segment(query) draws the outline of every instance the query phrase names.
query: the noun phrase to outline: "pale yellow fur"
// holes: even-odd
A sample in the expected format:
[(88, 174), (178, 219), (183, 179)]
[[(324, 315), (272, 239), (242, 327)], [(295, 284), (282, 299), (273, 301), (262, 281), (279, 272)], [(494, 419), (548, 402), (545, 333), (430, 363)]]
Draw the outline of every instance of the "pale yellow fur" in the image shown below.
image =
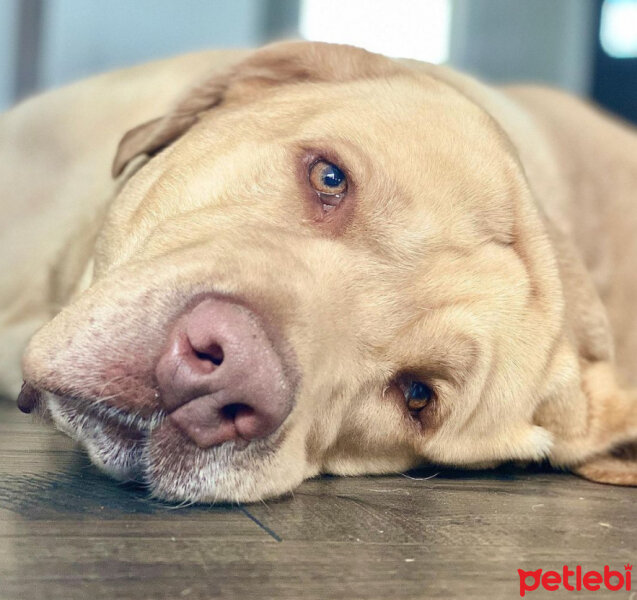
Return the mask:
[[(116, 353), (159, 334), (174, 301), (211, 290), (244, 298), (269, 318), (292, 348), (303, 379), (296, 406), (283, 427), (285, 434), (273, 455), (238, 466), (234, 457), (197, 455), (198, 479), (154, 469), (156, 494), (170, 498), (250, 500), (281, 494), (320, 472), (351, 474), (399, 471), (426, 461), (469, 466), (544, 459), (604, 482), (637, 484), (637, 462), (610, 455), (617, 447), (637, 441), (636, 375), (631, 363), (637, 355), (637, 278), (633, 275), (637, 251), (637, 135), (629, 127), (560, 92), (534, 87), (495, 89), (445, 67), (388, 59), (343, 46), (290, 42), (255, 52), (210, 52), (191, 55), (102, 76), (30, 100), (0, 117), (0, 176), (3, 204), (0, 307), (0, 384), (12, 396), (20, 389), (19, 358), (35, 330), (24, 358), (25, 375), (32, 384), (53, 392), (85, 379), (90, 386), (96, 347)], [(308, 218), (294, 173), (299, 152), (306, 146), (337, 152), (357, 181), (355, 206), (344, 230), (328, 230)], [(387, 389), (395, 375), (415, 372), (436, 388), (436, 425), (415, 426)], [(125, 174), (116, 182), (108, 173), (119, 141), (127, 130), (154, 119), (123, 140), (114, 169)], [(143, 153), (167, 147), (148, 162)]]

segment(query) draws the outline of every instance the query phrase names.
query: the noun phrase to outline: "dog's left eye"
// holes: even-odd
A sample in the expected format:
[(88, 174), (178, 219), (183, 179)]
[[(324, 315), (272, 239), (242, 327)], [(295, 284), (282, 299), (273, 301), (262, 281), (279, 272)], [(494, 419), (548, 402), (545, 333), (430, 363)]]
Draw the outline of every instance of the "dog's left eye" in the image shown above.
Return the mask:
[(309, 168), (309, 181), (312, 187), (318, 194), (321, 201), (326, 208), (332, 208), (339, 205), (347, 190), (347, 178), (341, 169), (337, 166), (324, 160), (318, 160)]
[(420, 381), (411, 381), (408, 385), (404, 387), (404, 393), (408, 408), (410, 411), (415, 412), (419, 411), (426, 407), (431, 401), (434, 394), (432, 388), (428, 385)]

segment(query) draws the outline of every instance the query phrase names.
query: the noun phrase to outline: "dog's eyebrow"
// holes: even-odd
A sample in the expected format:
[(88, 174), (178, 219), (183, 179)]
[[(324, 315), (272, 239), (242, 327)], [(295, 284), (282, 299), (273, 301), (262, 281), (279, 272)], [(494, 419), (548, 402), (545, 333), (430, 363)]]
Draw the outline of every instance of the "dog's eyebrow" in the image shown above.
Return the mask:
[[(312, 151), (321, 153), (325, 159), (330, 160), (335, 162), (340, 161), (346, 163), (345, 167), (349, 166), (352, 170), (352, 176), (358, 171), (364, 172), (376, 168), (368, 153), (363, 149), (349, 137), (337, 134), (333, 135), (317, 137), (304, 137), (298, 140), (294, 144), (294, 148), (296, 152)], [(358, 169), (354, 168), (358, 165)]]

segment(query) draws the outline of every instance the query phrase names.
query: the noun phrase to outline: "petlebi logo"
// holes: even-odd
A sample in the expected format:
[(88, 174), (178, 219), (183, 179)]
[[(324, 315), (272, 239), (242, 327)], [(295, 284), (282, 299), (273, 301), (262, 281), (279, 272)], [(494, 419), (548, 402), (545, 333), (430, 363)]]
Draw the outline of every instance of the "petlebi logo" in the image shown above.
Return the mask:
[[(604, 589), (610, 591), (632, 591), (632, 564), (625, 564), (623, 571), (613, 570), (606, 564), (601, 571), (590, 570), (585, 572), (579, 564), (572, 570), (565, 564), (560, 571), (546, 570), (540, 569), (526, 571), (518, 568), (520, 597), (525, 597), (526, 593), (534, 591), (540, 588), (549, 591), (555, 591), (561, 588), (570, 591), (580, 591), (584, 590), (593, 591)], [(633, 600), (633, 594), (629, 597)]]

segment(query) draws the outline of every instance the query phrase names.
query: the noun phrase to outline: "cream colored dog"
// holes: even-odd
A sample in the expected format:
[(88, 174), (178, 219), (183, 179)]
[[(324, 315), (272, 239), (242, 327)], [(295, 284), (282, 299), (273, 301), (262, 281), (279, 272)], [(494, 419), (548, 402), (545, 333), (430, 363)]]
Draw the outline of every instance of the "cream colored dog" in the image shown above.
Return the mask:
[(103, 76), (30, 100), (0, 118), (0, 176), (3, 188), (1, 321), (2, 387), (17, 394), (19, 356), (26, 381), (18, 402), (25, 412), (38, 407), (88, 450), (93, 461), (116, 478), (142, 480), (158, 498), (198, 501), (247, 501), (280, 495), (317, 473), (354, 474), (397, 472), (427, 462), (466, 466), (492, 465), (509, 460), (550, 462), (601, 482), (637, 485), (637, 399), (633, 361), (637, 356), (637, 136), (630, 128), (559, 92), (529, 87), (496, 90), (444, 67), (390, 59), (347, 46), (296, 42), (272, 45), (256, 52), (203, 52)]

